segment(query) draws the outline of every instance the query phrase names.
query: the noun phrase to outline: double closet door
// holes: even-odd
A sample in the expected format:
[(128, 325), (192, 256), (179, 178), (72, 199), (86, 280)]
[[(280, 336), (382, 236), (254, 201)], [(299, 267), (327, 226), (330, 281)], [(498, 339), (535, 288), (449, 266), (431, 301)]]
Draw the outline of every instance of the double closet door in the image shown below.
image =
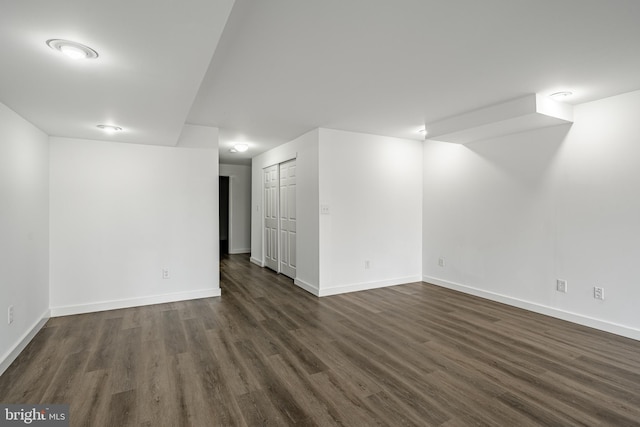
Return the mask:
[(296, 159), (264, 168), (264, 244), (265, 266), (275, 271), (294, 279), (296, 275)]

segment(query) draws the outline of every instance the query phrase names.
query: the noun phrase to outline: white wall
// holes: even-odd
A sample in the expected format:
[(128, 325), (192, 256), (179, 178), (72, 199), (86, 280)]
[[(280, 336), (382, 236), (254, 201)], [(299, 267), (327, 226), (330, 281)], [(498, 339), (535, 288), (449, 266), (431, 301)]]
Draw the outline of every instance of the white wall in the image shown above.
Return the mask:
[[(219, 295), (218, 230), (218, 150), (140, 145), (51, 137), (50, 144), (51, 309), (53, 315), (59, 315)], [(170, 279), (162, 279), (162, 268), (169, 269)]]
[(218, 149), (219, 133), (219, 129), (215, 127), (203, 126), (199, 125), (185, 124), (182, 129), (180, 136), (177, 142), (177, 147), (188, 148), (201, 148)]
[[(48, 222), (49, 208), (48, 185), (48, 136), (0, 103), (0, 374), (5, 370), (40, 328), (49, 316), (49, 281), (48, 277), (49, 259), (49, 231)], [(10, 305), (14, 305), (14, 321), (10, 326), (7, 322), (7, 310)]]
[[(422, 179), (422, 143), (418, 141), (325, 129), (320, 129), (319, 162), (320, 205), (328, 206), (331, 213), (320, 215), (320, 296), (417, 281), (421, 281)], [(364, 267), (368, 259), (369, 269)]]
[[(640, 299), (640, 244), (640, 166), (640, 121), (636, 118), (640, 107), (640, 91), (575, 106), (574, 124), (539, 130), (471, 144), (465, 146), (429, 141), (424, 144), (423, 268), (424, 280), (613, 332), (640, 339), (640, 317), (637, 313), (637, 303)], [(605, 287), (605, 301), (593, 299), (593, 286)], [(568, 280), (568, 293), (556, 292), (556, 279)], [(445, 267), (438, 267), (438, 257), (445, 257)]]
[(297, 276), (295, 280), (296, 284), (310, 291), (317, 293), (319, 284), (318, 279), (319, 234), (318, 151), (319, 130), (315, 129), (290, 142), (277, 147), (252, 159), (252, 197), (251, 258), (252, 262), (263, 265), (264, 261), (263, 252), (263, 168), (296, 158), (297, 197), (296, 201), (297, 219)]
[(230, 210), (229, 223), (229, 253), (233, 254), (246, 253), (251, 253), (251, 211), (252, 207), (251, 198), (251, 166), (239, 165), (219, 164), (219, 176), (226, 176), (230, 178), (230, 195), (229, 206)]
[[(260, 265), (263, 261), (262, 242), (263, 225), (262, 214), (263, 184), (262, 169), (297, 156), (298, 266), (296, 284), (319, 296), (341, 293), (421, 280), (422, 176), (422, 144), (416, 141), (325, 129), (317, 129), (293, 141), (254, 158), (253, 169), (252, 260)], [(320, 215), (320, 205), (329, 206), (331, 213)], [(370, 268), (365, 270), (365, 260), (369, 261)]]

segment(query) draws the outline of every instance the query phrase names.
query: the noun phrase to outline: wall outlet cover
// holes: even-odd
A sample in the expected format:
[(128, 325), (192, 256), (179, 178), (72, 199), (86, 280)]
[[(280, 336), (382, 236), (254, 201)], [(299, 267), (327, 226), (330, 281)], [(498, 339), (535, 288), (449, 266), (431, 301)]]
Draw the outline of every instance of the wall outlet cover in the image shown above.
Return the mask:
[(566, 280), (564, 280), (558, 279), (556, 285), (557, 283), (557, 291), (559, 292), (566, 293), (568, 289), (568, 285)]
[(594, 298), (599, 300), (603, 300), (605, 299), (604, 294), (604, 288), (600, 287), (594, 287)]

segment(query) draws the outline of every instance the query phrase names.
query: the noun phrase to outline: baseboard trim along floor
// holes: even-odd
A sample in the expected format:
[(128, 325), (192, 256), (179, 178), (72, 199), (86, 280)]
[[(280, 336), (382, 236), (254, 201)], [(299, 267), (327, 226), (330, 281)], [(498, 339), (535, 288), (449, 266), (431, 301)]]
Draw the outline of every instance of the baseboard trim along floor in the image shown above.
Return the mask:
[(56, 307), (51, 307), (51, 316), (55, 317), (95, 312), (118, 309), (171, 302), (211, 297), (217, 297), (221, 295), (221, 291), (219, 287), (218, 288), (204, 289), (195, 291), (163, 294), (151, 296), (106, 301), (84, 304)]
[(594, 318), (527, 301), (495, 293), (429, 276), (424, 276), (422, 281), (439, 286), (509, 305), (574, 323), (633, 339), (640, 340), (640, 330)]

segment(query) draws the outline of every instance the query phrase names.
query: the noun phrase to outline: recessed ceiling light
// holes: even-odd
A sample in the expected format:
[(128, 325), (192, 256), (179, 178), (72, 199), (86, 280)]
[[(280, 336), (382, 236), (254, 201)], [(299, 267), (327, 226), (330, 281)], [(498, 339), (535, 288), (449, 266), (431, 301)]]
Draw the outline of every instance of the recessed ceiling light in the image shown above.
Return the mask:
[(46, 43), (49, 47), (62, 53), (66, 56), (74, 60), (81, 59), (94, 59), (98, 57), (98, 53), (91, 48), (82, 44), (73, 41), (58, 39), (49, 39)]
[(228, 152), (233, 153), (237, 153), (238, 151), (234, 148), (232, 148), (228, 150), (230, 151)]
[(123, 130), (121, 127), (112, 125), (108, 125), (100, 124), (101, 125), (97, 125), (96, 127), (108, 133), (112, 133), (119, 132)]
[(556, 100), (562, 100), (573, 95), (573, 93), (569, 91), (560, 91), (551, 94), (550, 97)]
[(426, 135), (427, 133), (427, 132), (426, 128), (420, 128), (418, 132), (423, 134)]
[(235, 144), (233, 148), (238, 152), (244, 152), (248, 150), (249, 146), (246, 144)]

